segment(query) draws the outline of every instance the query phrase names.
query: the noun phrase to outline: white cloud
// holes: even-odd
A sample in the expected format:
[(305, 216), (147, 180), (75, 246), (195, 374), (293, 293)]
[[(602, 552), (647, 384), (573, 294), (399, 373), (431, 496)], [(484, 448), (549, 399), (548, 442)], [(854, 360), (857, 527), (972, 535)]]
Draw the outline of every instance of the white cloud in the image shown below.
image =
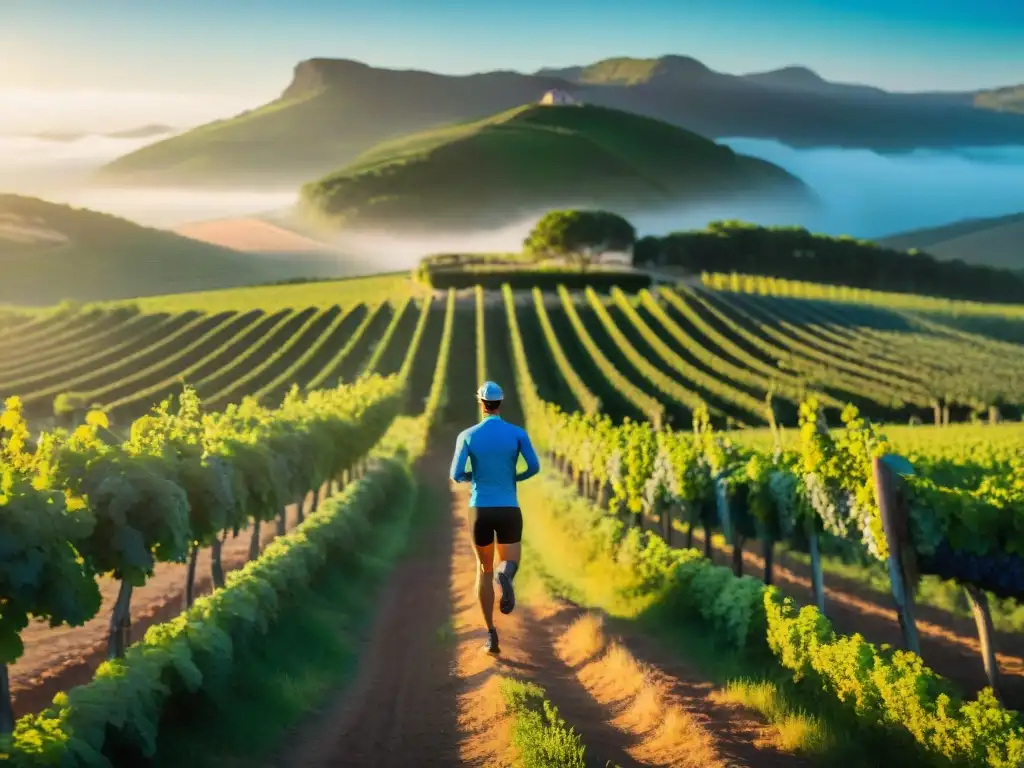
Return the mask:
[(24, 135), (0, 135), (0, 171), (26, 171), (36, 169), (50, 169), (75, 170), (83, 168), (95, 168), (120, 156), (136, 150), (163, 137), (150, 137), (142, 139), (123, 139), (94, 135), (85, 136), (73, 141), (48, 140)]

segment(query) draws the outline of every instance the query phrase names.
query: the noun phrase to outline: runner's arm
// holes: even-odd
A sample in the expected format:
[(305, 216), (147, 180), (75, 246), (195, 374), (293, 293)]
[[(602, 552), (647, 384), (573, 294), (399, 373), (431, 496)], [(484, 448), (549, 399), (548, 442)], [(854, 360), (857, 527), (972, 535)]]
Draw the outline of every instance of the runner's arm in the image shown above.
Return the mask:
[(523, 432), (519, 439), (519, 450), (527, 464), (526, 470), (516, 475), (516, 482), (522, 482), (538, 474), (540, 469), (539, 460), (527, 433)]
[(465, 434), (460, 434), (457, 441), (454, 455), (450, 471), (450, 478), (456, 482), (468, 482), (472, 480), (472, 472), (466, 470), (469, 455), (469, 451)]

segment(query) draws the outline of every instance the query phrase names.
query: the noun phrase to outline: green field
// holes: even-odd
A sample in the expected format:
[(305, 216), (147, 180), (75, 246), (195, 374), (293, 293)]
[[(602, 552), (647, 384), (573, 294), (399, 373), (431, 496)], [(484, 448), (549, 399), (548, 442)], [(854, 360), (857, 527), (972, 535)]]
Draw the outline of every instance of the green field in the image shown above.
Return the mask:
[[(86, 513), (144, 536), (158, 563), (153, 588), (165, 563), (229, 539), (230, 528), (276, 521), (277, 541), (220, 589), (127, 650), (123, 664), (58, 700), (50, 714), (19, 720), (14, 751), (42, 748), (52, 761), (68, 732), (125, 767), (150, 748), (140, 731), (94, 728), (129, 716), (155, 737), (160, 765), (254, 764), (289, 743), (290, 733), (355, 676), (377, 591), (418, 525), (426, 537), (449, 515), (438, 467), (448, 467), (451, 435), (474, 417), (472, 393), (481, 378), (497, 380), (506, 390), (505, 418), (527, 424), (543, 452), (544, 476), (523, 489), (531, 534), (523, 599), (528, 605), (562, 598), (610, 617), (605, 631), (591, 618), (567, 628), (556, 653), (565, 655), (567, 638), (612, 649), (605, 674), (638, 681), (632, 706), (672, 712), (676, 753), (714, 754), (718, 741), (683, 723), (689, 710), (658, 688), (647, 667), (609, 639), (613, 632), (655, 638), (701, 687), (693, 706), (744, 705), (787, 758), (868, 768), (879, 749), (911, 768), (963, 765), (1007, 768), (1015, 754), (1024, 665), (1024, 620), (1014, 588), (985, 592), (1001, 656), (1003, 706), (980, 694), (988, 679), (971, 645), (971, 609), (958, 582), (929, 570), (917, 585), (922, 657), (942, 678), (922, 677), (884, 648), (898, 635), (885, 563), (866, 551), (857, 536), (819, 530), (820, 566), (829, 595), (821, 616), (804, 581), (817, 562), (800, 532), (765, 534), (742, 503), (732, 501), (732, 528), (711, 514), (697, 478), (714, 461), (733, 462), (741, 482), (768, 499), (750, 467), (801, 454), (809, 439), (797, 430), (801, 402), (814, 395), (834, 429), (816, 468), (832, 482), (864, 480), (857, 425), (842, 429), (840, 411), (850, 402), (882, 428), (893, 450), (909, 457), (922, 479), (978, 506), (942, 509), (941, 530), (970, 529), (967, 546), (992, 546), (999, 556), (1015, 551), (1020, 500), (1014, 484), (1024, 440), (1021, 355), (1005, 333), (972, 333), (885, 295), (846, 293), (830, 302), (828, 288), (761, 283), (759, 292), (667, 285), (644, 291), (428, 291), (404, 274), (350, 280), (194, 293), (0, 316), (0, 397), (14, 396), (31, 432), (80, 422), (89, 405), (106, 411), (105, 444), (95, 416), (72, 443), (39, 441), (88, 456), (84, 479), (110, 472), (135, 489), (145, 462), (197, 501), (186, 516), (168, 497), (92, 496)], [(541, 651), (552, 645), (544, 622), (532, 624), (534, 664), (503, 669), (499, 689), (522, 766), (581, 765), (597, 715), (577, 706)], [(217, 464), (198, 463), (197, 447), (238, 466), (234, 487), (250, 499), (225, 518), (207, 518)], [(40, 513), (22, 502), (79, 482), (77, 458), (14, 490), (5, 503), (19, 515)], [(403, 642), (473, 643), (457, 605), (443, 627), (403, 614)], [(182, 395), (187, 383), (208, 411), (205, 433), (187, 411), (140, 420), (162, 398)], [(9, 407), (0, 444), (13, 468), (34, 445), (7, 442), (20, 428)], [(773, 573), (760, 559), (773, 546), (777, 589), (806, 609), (799, 619), (760, 581)], [(87, 539), (86, 557), (39, 576), (50, 580), (103, 556), (106, 538)], [(415, 556), (436, 558), (428, 572), (448, 583), (447, 550), (420, 545)], [(645, 506), (651, 484), (689, 499), (683, 507)], [(596, 449), (620, 467), (610, 502), (594, 481), (611, 467), (594, 458)], [(87, 588), (60, 581), (77, 596), (62, 605), (89, 612)], [(25, 629), (28, 653), (48, 642), (45, 626)], [(19, 698), (46, 682), (26, 683), (18, 661), (11, 666)], [(350, 488), (315, 508), (345, 469)], [(933, 716), (940, 692), (954, 695), (948, 719)], [(578, 689), (598, 698), (602, 687), (581, 673)], [(854, 707), (839, 693), (853, 685), (865, 703)], [(277, 506), (295, 500), (306, 510), (304, 520)], [(992, 305), (977, 315), (1012, 324)], [(53, 526), (47, 536), (92, 536)], [(709, 416), (696, 439), (690, 424)], [(95, 459), (113, 450), (120, 464)], [(983, 707), (988, 728), (970, 713)], [(300, 637), (309, 653), (291, 653)]]
[(349, 306), (362, 302), (373, 304), (387, 299), (396, 300), (421, 292), (422, 288), (408, 279), (408, 272), (337, 280), (319, 280), (292, 284), (270, 285), (231, 289), (160, 295), (125, 302), (144, 312), (231, 311), (294, 309), (309, 306), (322, 307), (334, 304)]

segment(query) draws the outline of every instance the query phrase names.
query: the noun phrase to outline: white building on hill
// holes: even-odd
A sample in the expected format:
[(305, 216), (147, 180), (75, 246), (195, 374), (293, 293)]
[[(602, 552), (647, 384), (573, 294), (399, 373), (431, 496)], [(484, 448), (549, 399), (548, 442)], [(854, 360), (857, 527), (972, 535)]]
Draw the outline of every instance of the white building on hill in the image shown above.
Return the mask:
[(555, 89), (546, 92), (539, 103), (545, 105), (574, 105), (579, 103), (571, 94), (559, 89)]

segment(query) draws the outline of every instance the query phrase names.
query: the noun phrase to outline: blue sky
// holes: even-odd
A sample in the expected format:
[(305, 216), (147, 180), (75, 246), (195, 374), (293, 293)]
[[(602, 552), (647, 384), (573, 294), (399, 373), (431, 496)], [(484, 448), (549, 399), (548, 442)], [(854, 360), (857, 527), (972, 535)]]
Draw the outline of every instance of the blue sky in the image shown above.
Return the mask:
[(5, 0), (0, 11), (0, 88), (79, 89), (197, 92), (252, 98), (271, 97), (286, 85), (295, 61), (314, 56), (355, 58), (377, 65), (457, 73), (493, 69), (525, 70), (592, 61), (615, 55), (653, 56), (665, 53), (691, 54), (718, 70), (739, 73), (797, 63), (808, 65), (830, 79), (866, 82), (897, 90), (960, 89), (1024, 83), (1024, 2), (1020, 0), (617, 0), (523, 0), (470, 3), (443, 0)]

